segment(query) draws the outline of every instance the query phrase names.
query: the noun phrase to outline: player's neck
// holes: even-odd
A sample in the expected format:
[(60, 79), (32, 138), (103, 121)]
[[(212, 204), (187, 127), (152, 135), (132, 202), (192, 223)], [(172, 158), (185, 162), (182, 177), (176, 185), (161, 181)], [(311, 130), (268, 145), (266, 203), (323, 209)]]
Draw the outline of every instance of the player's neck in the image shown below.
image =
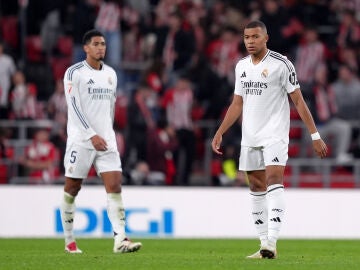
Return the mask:
[(86, 58), (86, 61), (90, 67), (91, 65), (91, 67), (96, 70), (100, 70), (102, 67), (102, 61), (98, 60), (94, 60), (92, 59)]
[(262, 61), (262, 60), (265, 56), (267, 54), (268, 50), (269, 49), (265, 48), (264, 49), (260, 51), (260, 52), (256, 54), (252, 54), (251, 57), (252, 63), (255, 65)]

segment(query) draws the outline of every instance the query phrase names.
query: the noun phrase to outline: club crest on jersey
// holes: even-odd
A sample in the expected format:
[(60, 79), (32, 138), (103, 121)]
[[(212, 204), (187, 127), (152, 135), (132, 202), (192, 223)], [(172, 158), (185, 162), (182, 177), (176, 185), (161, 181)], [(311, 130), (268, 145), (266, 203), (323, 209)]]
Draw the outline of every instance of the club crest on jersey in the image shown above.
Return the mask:
[(111, 86), (113, 83), (113, 82), (111, 78), (111, 77), (108, 78), (108, 82)]
[(266, 78), (267, 77), (269, 72), (268, 71), (267, 69), (264, 69), (261, 74), (261, 77)]
[(70, 167), (68, 170), (68, 171), (70, 174), (73, 173), (73, 167)]

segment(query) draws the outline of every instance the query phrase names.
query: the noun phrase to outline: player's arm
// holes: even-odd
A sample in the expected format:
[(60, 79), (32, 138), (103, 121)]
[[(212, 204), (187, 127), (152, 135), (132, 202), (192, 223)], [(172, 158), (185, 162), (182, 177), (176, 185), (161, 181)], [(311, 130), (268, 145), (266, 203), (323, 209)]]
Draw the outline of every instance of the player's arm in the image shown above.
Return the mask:
[(313, 140), (313, 147), (317, 155), (322, 158), (326, 156), (328, 150), (326, 145), (322, 139), (321, 139), (316, 127), (312, 116), (307, 105), (304, 100), (301, 92), (299, 88), (297, 88), (297, 89), (289, 94), (291, 99), (295, 106), (301, 118), (310, 134), (312, 134)]
[(220, 126), (216, 132), (213, 138), (212, 143), (212, 148), (214, 152), (218, 154), (223, 154), (220, 150), (220, 146), (222, 141), (222, 136), (234, 123), (237, 119), (241, 116), (243, 107), (243, 101), (242, 96), (235, 94), (232, 101)]

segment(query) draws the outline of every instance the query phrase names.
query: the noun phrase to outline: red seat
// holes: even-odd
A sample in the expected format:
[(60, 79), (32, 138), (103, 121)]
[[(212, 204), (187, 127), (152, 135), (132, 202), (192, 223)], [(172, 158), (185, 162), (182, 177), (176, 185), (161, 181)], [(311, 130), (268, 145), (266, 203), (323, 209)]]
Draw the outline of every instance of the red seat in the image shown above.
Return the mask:
[(289, 136), (290, 139), (300, 139), (302, 136), (302, 128), (300, 127), (290, 127)]
[(56, 45), (59, 52), (62, 56), (67, 57), (72, 57), (73, 51), (73, 41), (72, 37), (68, 36), (62, 36), (58, 38), (57, 45)]
[(289, 157), (298, 157), (300, 154), (300, 148), (299, 144), (295, 143), (290, 143), (288, 149), (288, 153)]
[(8, 183), (8, 166), (3, 164), (0, 164), (0, 184), (4, 184)]
[(7, 44), (13, 48), (17, 48), (19, 44), (19, 37), (18, 24), (18, 20), (17, 16), (5, 16), (0, 19), (0, 30), (2, 38)]
[(322, 174), (314, 173), (301, 173), (299, 177), (299, 183), (298, 187), (303, 188), (323, 188), (324, 186), (323, 180), (323, 176)]
[(69, 57), (63, 57), (59, 58), (52, 58), (50, 61), (51, 66), (54, 80), (62, 79), (66, 70), (72, 63), (72, 59)]
[(27, 37), (25, 42), (26, 44), (26, 49), (27, 59), (31, 62), (42, 62), (45, 60), (43, 52), (43, 49), (41, 37), (37, 35), (32, 35), (34, 36), (29, 36)]

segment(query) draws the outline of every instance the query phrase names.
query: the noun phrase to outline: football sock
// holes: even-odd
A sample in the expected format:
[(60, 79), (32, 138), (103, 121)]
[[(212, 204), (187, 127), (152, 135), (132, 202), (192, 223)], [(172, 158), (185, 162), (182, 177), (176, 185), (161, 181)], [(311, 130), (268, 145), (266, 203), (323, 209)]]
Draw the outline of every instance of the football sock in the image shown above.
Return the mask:
[(74, 241), (73, 229), (73, 225), (75, 213), (75, 197), (66, 192), (64, 192), (63, 200), (62, 200), (60, 208), (61, 208), (61, 216), (62, 224), (64, 232), (65, 240), (66, 245)]
[(266, 192), (251, 192), (250, 195), (251, 195), (252, 213), (253, 218), (255, 227), (257, 231), (262, 246), (266, 244), (267, 243), (268, 235), (268, 215), (267, 210), (268, 212), (267, 203)]
[(279, 236), (279, 234), (283, 220), (285, 209), (284, 190), (284, 186), (280, 184), (275, 184), (269, 186), (267, 190), (268, 214), (268, 237), (269, 245), (275, 246)]
[(125, 211), (123, 205), (121, 193), (108, 193), (107, 196), (107, 211), (110, 222), (111, 222), (115, 237), (117, 239), (123, 240), (126, 237), (125, 232)]

